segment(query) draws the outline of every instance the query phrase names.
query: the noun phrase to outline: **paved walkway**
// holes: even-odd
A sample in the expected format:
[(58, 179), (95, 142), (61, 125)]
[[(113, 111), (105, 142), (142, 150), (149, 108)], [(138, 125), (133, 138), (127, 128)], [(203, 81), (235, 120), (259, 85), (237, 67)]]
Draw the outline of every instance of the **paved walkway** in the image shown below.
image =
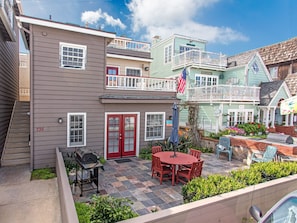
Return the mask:
[(61, 223), (61, 216), (57, 180), (56, 178), (48, 180), (36, 180), (30, 181), (31, 173), (28, 165), (20, 165), (22, 166), (10, 167), (0, 167), (0, 223)]
[[(159, 180), (155, 178), (151, 178), (151, 161), (137, 158), (128, 158), (132, 161), (123, 163), (118, 163), (114, 160), (108, 160), (105, 166), (105, 171), (100, 170), (99, 179), (99, 190), (101, 195), (108, 194), (114, 197), (122, 197), (129, 198), (133, 203), (132, 208), (140, 215), (151, 213), (153, 209), (161, 210), (183, 204), (183, 199), (181, 192), (182, 184), (180, 183), (174, 186), (171, 185), (171, 181), (163, 181), (163, 185), (160, 185)], [(236, 160), (228, 161), (226, 157), (221, 156), (221, 158), (217, 159), (214, 154), (202, 154), (202, 159), (205, 160), (202, 173), (202, 177), (214, 173), (220, 173), (225, 174), (235, 169), (248, 167), (241, 162)], [(95, 194), (95, 190), (87, 192), (84, 192), (83, 197), (80, 197), (80, 189), (76, 186), (73, 191), (75, 201), (87, 202), (91, 200), (91, 196)]]

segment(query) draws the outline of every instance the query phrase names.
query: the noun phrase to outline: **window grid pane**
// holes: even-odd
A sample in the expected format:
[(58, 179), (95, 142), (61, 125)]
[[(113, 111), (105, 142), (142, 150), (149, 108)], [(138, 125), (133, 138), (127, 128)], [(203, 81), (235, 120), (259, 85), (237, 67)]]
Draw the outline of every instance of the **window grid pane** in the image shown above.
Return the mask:
[(70, 118), (70, 130), (69, 134), (70, 146), (80, 145), (84, 145), (84, 116), (82, 115), (71, 115)]
[(84, 69), (85, 60), (85, 56), (84, 50), (86, 49), (82, 48), (62, 45), (61, 48), (62, 52), (60, 53), (62, 54), (61, 61), (61, 65), (62, 67), (66, 67), (75, 68)]
[(163, 122), (164, 118), (163, 114), (148, 114), (147, 117), (146, 137), (148, 139), (164, 138), (163, 137), (163, 132), (164, 126), (163, 127), (164, 120)]

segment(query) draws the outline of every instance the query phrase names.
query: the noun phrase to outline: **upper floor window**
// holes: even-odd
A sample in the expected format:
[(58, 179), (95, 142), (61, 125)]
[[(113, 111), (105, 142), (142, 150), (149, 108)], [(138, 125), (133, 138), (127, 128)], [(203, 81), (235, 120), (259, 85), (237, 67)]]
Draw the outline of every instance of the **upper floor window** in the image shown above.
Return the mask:
[(269, 72), (271, 76), (273, 79), (277, 79), (278, 77), (278, 67), (277, 66), (275, 67), (271, 67), (269, 68)]
[(165, 138), (165, 112), (158, 112), (160, 113), (154, 112), (147, 112), (145, 118), (145, 139), (146, 141), (151, 140), (161, 140)]
[(200, 87), (207, 86), (211, 86), (218, 85), (218, 76), (208, 75), (197, 74), (195, 77), (195, 86)]
[(259, 69), (257, 62), (255, 61), (254, 63), (253, 61), (252, 68), (254, 72), (254, 73), (258, 73)]
[(27, 68), (27, 61), (25, 61), (21, 60), (20, 63), (20, 65), (18, 65), (22, 68)]
[(186, 46), (180, 46), (179, 49), (179, 53), (181, 53), (192, 50), (199, 50), (199, 48)]
[(85, 146), (86, 144), (86, 113), (68, 113), (67, 134), (67, 145), (68, 147), (81, 146)]
[(137, 68), (126, 68), (126, 76), (137, 76), (137, 77), (141, 76), (141, 69)]
[(66, 43), (62, 43), (61, 41), (60, 46), (60, 67), (65, 68), (84, 69), (85, 69), (86, 59), (86, 54), (87, 46), (81, 45), (72, 44)]
[(169, 45), (165, 47), (164, 50), (164, 60), (165, 64), (168, 63), (170, 63), (172, 60), (172, 45)]

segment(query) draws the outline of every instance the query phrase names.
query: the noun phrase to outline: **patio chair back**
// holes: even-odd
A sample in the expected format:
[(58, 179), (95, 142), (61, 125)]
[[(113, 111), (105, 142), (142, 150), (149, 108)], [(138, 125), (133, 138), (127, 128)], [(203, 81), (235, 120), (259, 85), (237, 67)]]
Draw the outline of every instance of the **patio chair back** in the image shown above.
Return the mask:
[(201, 151), (199, 150), (194, 149), (190, 148), (190, 153), (189, 154), (195, 157), (199, 160), (200, 160), (201, 155)]
[(274, 146), (268, 145), (265, 150), (264, 153), (260, 153), (260, 155), (262, 156), (257, 155), (259, 154), (259, 152), (253, 152), (251, 157), (251, 161), (258, 162), (268, 162), (273, 161), (275, 157), (277, 152), (277, 148)]
[(228, 158), (230, 162), (231, 161), (232, 155), (232, 151), (231, 142), (229, 137), (228, 137), (223, 136), (219, 138), (219, 142), (216, 147), (216, 154), (218, 159), (221, 152), (222, 153), (226, 153), (228, 154)]
[(154, 154), (158, 152), (161, 152), (162, 150), (162, 146), (152, 146), (152, 154)]
[(198, 161), (193, 163), (190, 169), (179, 169), (177, 172), (176, 177), (176, 181), (177, 183), (180, 182), (186, 183), (193, 179), (193, 178), (200, 177), (202, 173), (203, 166), (204, 160), (198, 160)]
[(272, 161), (275, 157), (277, 152), (277, 148), (274, 146), (268, 145), (263, 155), (263, 160), (268, 161)]
[(202, 173), (202, 169), (204, 161), (202, 160), (198, 160), (198, 161), (192, 164), (192, 167), (190, 173), (191, 171), (190, 175), (190, 179), (192, 179), (196, 177), (200, 177)]
[(171, 179), (171, 175), (172, 171), (170, 167), (167, 166), (162, 164), (160, 158), (153, 155), (152, 156), (152, 179), (154, 176), (158, 178), (160, 182), (161, 185), (163, 181), (164, 180)]

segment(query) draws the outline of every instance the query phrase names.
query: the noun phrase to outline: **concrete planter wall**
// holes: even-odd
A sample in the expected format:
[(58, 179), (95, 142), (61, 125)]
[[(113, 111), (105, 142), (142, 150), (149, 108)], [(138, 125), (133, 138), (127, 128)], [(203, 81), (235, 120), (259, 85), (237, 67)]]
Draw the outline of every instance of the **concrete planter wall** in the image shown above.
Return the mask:
[(264, 214), (268, 210), (281, 198), (288, 193), (297, 189), (297, 175), (294, 175), (253, 186), (205, 199), (164, 210), (142, 216), (124, 221), (120, 223), (140, 223), (138, 222), (147, 223), (178, 223), (182, 222), (187, 223), (196, 223), (213, 222), (228, 223), (232, 222), (243, 223), (251, 217), (248, 210), (251, 205), (254, 204), (261, 208)]
[(65, 223), (79, 223), (78, 218), (75, 207), (73, 197), (71, 191), (67, 174), (63, 158), (59, 148), (56, 148), (56, 169), (59, 192), (60, 203), (62, 216), (62, 222)]

